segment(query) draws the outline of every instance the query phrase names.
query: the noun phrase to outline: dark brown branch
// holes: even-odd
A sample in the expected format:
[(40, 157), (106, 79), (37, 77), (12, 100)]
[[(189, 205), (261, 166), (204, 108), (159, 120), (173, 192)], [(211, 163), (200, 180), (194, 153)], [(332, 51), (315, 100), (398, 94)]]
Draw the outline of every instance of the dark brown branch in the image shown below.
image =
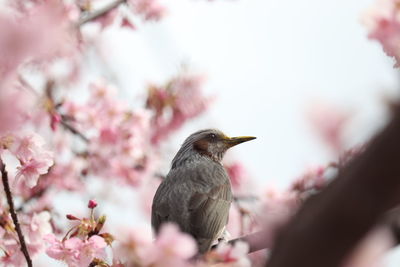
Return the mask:
[(121, 4), (126, 2), (126, 0), (116, 0), (103, 8), (97, 11), (92, 12), (85, 16), (80, 19), (78, 23), (78, 26), (81, 26), (86, 23), (94, 20), (106, 14), (111, 11), (115, 8), (119, 6)]
[[(249, 247), (249, 254), (263, 249), (271, 249), (273, 245), (276, 234), (278, 228), (284, 227), (283, 223), (282, 225), (275, 225), (275, 228), (266, 229), (242, 236), (235, 239), (229, 240), (228, 243), (232, 245), (239, 241), (248, 243)], [(397, 209), (395, 214), (388, 214), (387, 218), (382, 222), (382, 227), (386, 226), (392, 232), (395, 242), (394, 246), (400, 245), (400, 211)]]
[(4, 189), (9, 207), (10, 212), (15, 228), (17, 232), (20, 244), (20, 248), (22, 252), (25, 257), (28, 267), (32, 267), (32, 261), (29, 255), (29, 254), (25, 241), (23, 234), (21, 230), (16, 212), (15, 212), (13, 200), (9, 184), (8, 178), (8, 174), (5, 168), (5, 164), (3, 162), (0, 157), (0, 168)]
[(400, 203), (400, 113), (398, 109), (393, 119), (387, 127), (370, 143), (365, 152), (348, 164), (333, 182), (319, 194), (308, 199), (298, 213), (282, 231), (274, 246), (269, 260), (267, 264), (268, 267), (311, 267), (315, 266), (336, 267), (340, 265), (351, 252), (355, 246), (367, 232), (380, 221), (385, 213)]

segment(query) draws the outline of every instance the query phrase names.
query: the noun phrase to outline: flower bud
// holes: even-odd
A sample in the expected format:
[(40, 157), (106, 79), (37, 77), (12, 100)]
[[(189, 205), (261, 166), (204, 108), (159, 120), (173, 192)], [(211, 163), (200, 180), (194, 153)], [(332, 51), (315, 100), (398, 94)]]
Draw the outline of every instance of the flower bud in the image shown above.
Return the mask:
[(88, 204), (88, 208), (93, 209), (96, 207), (97, 207), (98, 204), (97, 203), (95, 200), (89, 200)]
[(75, 215), (67, 214), (66, 217), (68, 220), (80, 220), (80, 219), (74, 216)]

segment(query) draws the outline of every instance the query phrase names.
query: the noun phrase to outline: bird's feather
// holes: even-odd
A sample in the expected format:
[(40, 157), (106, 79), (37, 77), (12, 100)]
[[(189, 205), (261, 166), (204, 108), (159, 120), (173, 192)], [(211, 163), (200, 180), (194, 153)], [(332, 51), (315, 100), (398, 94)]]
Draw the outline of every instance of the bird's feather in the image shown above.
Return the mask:
[(168, 221), (175, 222), (180, 226), (181, 230), (190, 234), (196, 239), (199, 246), (199, 252), (202, 253), (206, 252), (221, 232), (227, 223), (230, 205), (232, 201), (232, 193), (229, 178), (223, 166), (219, 163), (203, 157), (192, 164), (185, 164), (184, 168), (173, 168), (159, 187), (154, 198), (152, 210), (152, 224), (157, 233), (161, 224)]

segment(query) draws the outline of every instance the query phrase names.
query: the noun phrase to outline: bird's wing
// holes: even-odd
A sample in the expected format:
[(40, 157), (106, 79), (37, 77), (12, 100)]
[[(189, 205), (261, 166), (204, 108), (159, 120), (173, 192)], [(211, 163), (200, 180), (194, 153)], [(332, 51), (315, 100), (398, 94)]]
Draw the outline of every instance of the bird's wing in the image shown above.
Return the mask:
[(158, 188), (153, 201), (152, 212), (152, 225), (157, 233), (162, 223), (169, 221), (175, 222), (180, 226), (181, 230), (190, 234), (197, 240), (199, 247), (201, 253), (207, 251), (214, 241), (222, 231), (228, 220), (229, 209), (232, 201), (232, 194), (229, 179), (223, 167), (219, 166), (212, 166), (191, 168), (179, 168), (171, 170), (167, 177)]
[(229, 183), (214, 186), (208, 193), (201, 193), (197, 192), (192, 195), (189, 202), (189, 232), (197, 239), (199, 246), (200, 253), (207, 251), (215, 240), (219, 237), (228, 221), (229, 212), (232, 196), (230, 185)]
[(158, 188), (154, 197), (152, 207), (151, 222), (153, 227), (157, 234), (162, 223), (169, 221), (170, 211), (170, 207), (167, 201), (166, 202), (166, 197), (168, 193), (168, 187), (164, 180)]

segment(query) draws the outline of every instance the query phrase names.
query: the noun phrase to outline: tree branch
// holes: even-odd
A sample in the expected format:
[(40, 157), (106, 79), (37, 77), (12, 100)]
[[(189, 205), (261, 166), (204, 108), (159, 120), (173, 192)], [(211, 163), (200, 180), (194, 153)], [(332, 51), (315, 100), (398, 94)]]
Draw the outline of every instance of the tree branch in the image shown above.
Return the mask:
[(355, 246), (368, 231), (380, 221), (385, 213), (400, 203), (400, 121), (400, 110), (398, 109), (389, 125), (374, 139), (363, 153), (348, 164), (333, 182), (319, 194), (308, 199), (296, 215), (281, 232), (279, 237), (275, 243), (269, 260), (267, 264), (268, 267), (311, 267), (315, 266), (336, 267), (340, 265), (350, 253)]
[(88, 138), (74, 127), (67, 122), (64, 115), (61, 115), (61, 119), (60, 123), (65, 129), (69, 131), (73, 134), (76, 135), (81, 138), (84, 142), (88, 143), (91, 141)]
[(86, 23), (94, 20), (106, 14), (112, 10), (117, 7), (121, 4), (126, 2), (126, 0), (116, 0), (103, 8), (96, 11), (90, 13), (86, 16), (84, 16), (79, 20), (78, 25), (79, 26), (81, 26)]
[(15, 212), (13, 200), (9, 184), (8, 178), (8, 174), (5, 168), (5, 164), (3, 162), (0, 157), (0, 168), (4, 189), (9, 207), (10, 212), (15, 228), (17, 232), (20, 244), (20, 248), (22, 252), (25, 257), (28, 267), (32, 267), (32, 261), (29, 255), (29, 254), (25, 241), (24, 237), (21, 230), (16, 212)]

